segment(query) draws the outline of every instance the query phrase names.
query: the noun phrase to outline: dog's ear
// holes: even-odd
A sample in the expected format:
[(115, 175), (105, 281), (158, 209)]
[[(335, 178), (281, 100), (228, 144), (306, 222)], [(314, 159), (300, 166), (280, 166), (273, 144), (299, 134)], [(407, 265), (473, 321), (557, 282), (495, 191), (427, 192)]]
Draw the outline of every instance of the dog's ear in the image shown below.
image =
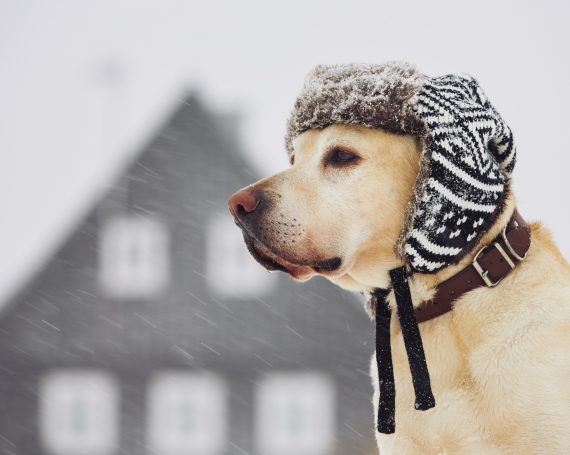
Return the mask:
[(414, 270), (427, 273), (435, 272), (458, 261), (469, 252), (502, 212), (506, 198), (508, 181), (515, 164), (516, 151), (511, 130), (487, 99), (477, 81), (469, 75), (448, 75), (427, 79), (412, 101), (411, 108), (425, 124), (424, 148), (420, 173), (399, 241), (397, 251)]

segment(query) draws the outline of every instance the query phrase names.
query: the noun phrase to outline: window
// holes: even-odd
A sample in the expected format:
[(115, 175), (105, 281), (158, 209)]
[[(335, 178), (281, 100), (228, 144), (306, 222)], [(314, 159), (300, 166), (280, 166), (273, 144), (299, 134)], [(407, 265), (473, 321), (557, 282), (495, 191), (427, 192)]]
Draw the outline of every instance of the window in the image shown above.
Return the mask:
[(151, 297), (163, 290), (169, 281), (170, 270), (169, 243), (169, 236), (165, 224), (156, 219), (131, 216), (113, 217), (106, 221), (102, 228), (99, 252), (100, 256), (100, 281), (105, 291), (111, 296), (117, 298), (140, 298)]
[(270, 290), (276, 278), (275, 274), (270, 274), (251, 257), (244, 243), (240, 229), (234, 224), (229, 213), (214, 217), (207, 229), (207, 253), (206, 272), (210, 286), (217, 294), (230, 297), (235, 295), (244, 296), (256, 296)]
[(327, 453), (331, 450), (335, 432), (336, 418), (335, 390), (332, 381), (325, 375), (317, 373), (274, 373), (265, 377), (259, 384), (256, 395), (256, 439), (258, 451), (266, 455), (319, 455)]
[(198, 373), (170, 371), (157, 374), (149, 384), (147, 395), (147, 431), (148, 443), (152, 450), (163, 455), (185, 455), (189, 453), (196, 455), (207, 455), (222, 454), (226, 447), (227, 437), (227, 392), (224, 382), (215, 375), (205, 372)]
[(111, 376), (103, 372), (84, 370), (62, 370), (48, 373), (41, 379), (39, 387), (39, 422), (40, 438), (47, 453), (55, 455), (106, 455), (115, 453), (118, 440), (119, 414), (118, 397), (119, 397), (118, 386)]

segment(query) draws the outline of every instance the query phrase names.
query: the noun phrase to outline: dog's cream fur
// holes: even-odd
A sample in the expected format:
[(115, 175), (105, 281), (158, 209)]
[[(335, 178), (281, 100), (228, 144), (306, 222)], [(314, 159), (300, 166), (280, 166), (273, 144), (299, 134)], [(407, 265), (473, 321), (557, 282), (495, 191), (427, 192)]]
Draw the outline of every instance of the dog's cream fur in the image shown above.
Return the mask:
[[(437, 406), (427, 411), (415, 411), (412, 383), (398, 320), (392, 317), (392, 346), (396, 386), (396, 433), (392, 435), (376, 434), (381, 455), (429, 454), (570, 454), (570, 267), (558, 250), (549, 231), (540, 222), (533, 222), (531, 246), (527, 258), (495, 288), (477, 288), (455, 301), (453, 312), (419, 324)], [(251, 185), (272, 200), (262, 222), (267, 224), (263, 245), (276, 257), (281, 258), (295, 280), (305, 281), (317, 273), (309, 265), (316, 260), (340, 257), (343, 263), (337, 271), (320, 273), (345, 289), (363, 291), (389, 286), (388, 270), (403, 264), (394, 251), (419, 168), (420, 152), (414, 138), (358, 126), (334, 125), (320, 130), (309, 130), (294, 140), (294, 164), (287, 170)], [(515, 208), (515, 197), (509, 192), (503, 212), (474, 249), (458, 263), (435, 274), (417, 274), (409, 281), (415, 304), (432, 296), (436, 285), (468, 265), (479, 248), (498, 235)], [(323, 161), (325, 153), (337, 144), (361, 156), (357, 165), (344, 167), (326, 166)], [(371, 367), (375, 410), (378, 402), (376, 363), (373, 357)]]

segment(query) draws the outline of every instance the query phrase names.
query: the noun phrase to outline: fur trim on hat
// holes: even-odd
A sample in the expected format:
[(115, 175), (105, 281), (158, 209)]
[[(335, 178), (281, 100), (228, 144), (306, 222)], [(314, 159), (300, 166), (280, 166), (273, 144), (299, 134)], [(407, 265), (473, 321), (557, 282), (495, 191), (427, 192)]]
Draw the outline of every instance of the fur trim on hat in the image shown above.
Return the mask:
[(403, 134), (422, 134), (424, 124), (406, 107), (406, 101), (416, 93), (425, 77), (411, 64), (399, 62), (389, 62), (381, 65), (364, 64), (318, 65), (306, 76), (303, 90), (297, 98), (294, 108), (288, 120), (285, 139), (286, 149), (289, 154), (293, 151), (292, 142), (295, 137), (309, 129), (322, 128), (335, 123), (361, 125), (373, 128), (381, 128), (394, 133)]

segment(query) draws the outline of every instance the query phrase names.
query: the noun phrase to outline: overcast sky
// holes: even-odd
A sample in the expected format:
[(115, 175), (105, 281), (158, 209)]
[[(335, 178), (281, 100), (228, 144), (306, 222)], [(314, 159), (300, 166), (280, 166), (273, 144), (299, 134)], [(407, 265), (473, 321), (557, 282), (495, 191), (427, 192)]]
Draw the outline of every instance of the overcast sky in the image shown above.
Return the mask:
[(206, 1), (23, 1), (0, 0), (0, 214), (0, 303), (16, 290), (68, 233), (120, 168), (139, 148), (188, 89), (200, 90), (203, 99), (219, 112), (240, 110), (244, 116), (243, 142), (248, 156), (261, 173), (273, 173), (286, 165), (282, 144), (285, 119), (307, 71), (316, 63), (377, 62), (394, 59), (413, 61), (424, 73), (469, 72), (478, 78), (487, 94), (514, 131), (519, 153), (513, 181), (522, 214), (529, 219), (541, 219), (551, 228), (565, 255), (570, 258), (570, 238), (563, 236), (568, 231), (567, 170), (570, 162), (567, 142), (569, 93), (568, 87), (570, 30), (567, 24), (570, 8), (565, 1), (377, 1)]

